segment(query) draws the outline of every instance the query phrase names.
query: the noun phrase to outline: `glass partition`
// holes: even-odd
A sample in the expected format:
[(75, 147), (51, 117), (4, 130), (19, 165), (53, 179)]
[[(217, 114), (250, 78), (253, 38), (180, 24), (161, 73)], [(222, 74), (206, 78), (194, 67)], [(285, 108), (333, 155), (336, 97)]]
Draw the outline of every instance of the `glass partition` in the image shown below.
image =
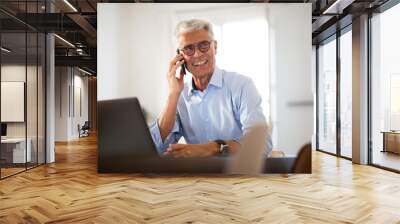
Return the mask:
[[(14, 18), (11, 14), (0, 12), (0, 35), (1, 55), (0, 59), (1, 103), (0, 107), (1, 115), (1, 135), (2, 137), (0, 147), (0, 178), (4, 178), (11, 175), (21, 172), (45, 162), (45, 62), (46, 58), (45, 45), (46, 44), (45, 35), (31, 26)], [(31, 13), (40, 13), (44, 12), (44, 1), (9, 1), (5, 2), (1, 1), (0, 7), (10, 8), (14, 8), (19, 16), (26, 12)]]
[(38, 119), (37, 107), (38, 103), (37, 101), (38, 95), (37, 81), (38, 77), (38, 65), (37, 67), (38, 59), (38, 50), (37, 48), (38, 36), (36, 32), (27, 32), (27, 53), (28, 51), (27, 60), (27, 96), (26, 100), (27, 108), (26, 106), (27, 116), (27, 140), (28, 148), (30, 148), (30, 158), (27, 164), (28, 168), (32, 167), (37, 165), (37, 159), (38, 155), (37, 151), (38, 147), (37, 141), (38, 123), (37, 125)]
[(37, 136), (37, 146), (38, 148), (37, 153), (38, 153), (37, 157), (37, 161), (39, 165), (45, 163), (46, 156), (45, 147), (45, 113), (45, 92), (46, 94), (45, 87), (46, 89), (45, 80), (45, 76), (46, 54), (45, 47), (46, 43), (45, 34), (41, 33), (38, 33), (38, 49), (37, 80), (37, 103), (38, 101), (37, 110), (37, 127), (38, 131)]
[(26, 102), (26, 76), (27, 72), (26, 59), (27, 59), (26, 36), (26, 32), (4, 33), (1, 34), (1, 79), (1, 104), (0, 108), (1, 112), (2, 134), (1, 145), (1, 175), (4, 177), (20, 172), (26, 169), (26, 161), (30, 162), (31, 153), (29, 144), (26, 140)]

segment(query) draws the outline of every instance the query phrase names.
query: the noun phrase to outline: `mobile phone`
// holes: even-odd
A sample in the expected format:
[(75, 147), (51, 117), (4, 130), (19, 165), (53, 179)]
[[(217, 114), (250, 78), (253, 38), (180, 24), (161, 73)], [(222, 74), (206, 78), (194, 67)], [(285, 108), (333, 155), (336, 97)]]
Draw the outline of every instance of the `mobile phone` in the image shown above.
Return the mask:
[[(186, 71), (185, 66), (186, 63), (183, 63), (181, 66), (181, 70), (182, 70), (184, 75), (186, 75)], [(176, 50), (177, 54), (181, 53), (179, 51), (179, 49)]]

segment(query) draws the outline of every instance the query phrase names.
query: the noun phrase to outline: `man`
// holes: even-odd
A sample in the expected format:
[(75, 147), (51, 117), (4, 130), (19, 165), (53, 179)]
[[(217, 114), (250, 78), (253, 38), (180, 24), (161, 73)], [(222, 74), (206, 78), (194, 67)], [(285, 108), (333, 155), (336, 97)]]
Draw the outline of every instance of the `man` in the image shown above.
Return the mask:
[[(266, 127), (266, 123), (261, 106), (261, 98), (250, 78), (234, 73), (219, 69), (216, 65), (215, 57), (217, 50), (217, 43), (214, 39), (211, 23), (203, 20), (194, 19), (187, 21), (182, 21), (177, 25), (176, 32), (179, 53), (171, 60), (167, 76), (169, 91), (167, 102), (163, 111), (156, 122), (149, 127), (154, 141), (160, 154), (176, 157), (203, 157), (234, 153), (240, 148), (240, 140), (249, 128), (261, 125)], [(185, 63), (186, 68), (192, 73), (192, 82), (184, 84), (184, 75), (181, 70), (180, 76), (176, 78), (176, 71)], [(183, 135), (188, 144), (176, 144)], [(267, 146), (266, 153), (270, 152), (272, 146)], [(266, 146), (270, 139), (265, 136)]]

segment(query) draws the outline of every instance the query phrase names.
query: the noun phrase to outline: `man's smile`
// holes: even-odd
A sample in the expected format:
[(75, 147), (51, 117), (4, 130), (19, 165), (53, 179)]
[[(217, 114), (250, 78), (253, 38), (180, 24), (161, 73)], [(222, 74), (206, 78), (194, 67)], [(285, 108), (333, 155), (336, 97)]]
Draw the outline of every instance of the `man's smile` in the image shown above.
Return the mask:
[(192, 63), (192, 65), (196, 67), (206, 65), (208, 62), (208, 60), (204, 59), (206, 60), (202, 60), (197, 62)]

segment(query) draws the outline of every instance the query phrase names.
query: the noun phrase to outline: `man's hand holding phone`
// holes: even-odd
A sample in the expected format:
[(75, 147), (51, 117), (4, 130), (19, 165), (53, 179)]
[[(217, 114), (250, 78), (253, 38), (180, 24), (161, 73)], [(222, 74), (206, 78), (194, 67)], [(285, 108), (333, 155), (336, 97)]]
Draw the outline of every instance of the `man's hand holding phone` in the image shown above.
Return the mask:
[(177, 105), (179, 98), (180, 94), (184, 87), (184, 75), (181, 70), (179, 77), (176, 77), (176, 72), (179, 67), (184, 64), (184, 59), (181, 54), (177, 54), (169, 63), (169, 69), (167, 74), (167, 78), (169, 87), (169, 94), (166, 105), (157, 122), (160, 130), (160, 134), (163, 142), (171, 131), (174, 126), (176, 117)]
[(179, 96), (184, 86), (184, 70), (181, 70), (180, 74), (178, 78), (176, 77), (176, 73), (177, 69), (185, 63), (183, 56), (181, 54), (177, 54), (170, 63), (169, 67), (169, 71), (167, 75), (167, 77), (169, 85), (169, 93), (175, 96)]

